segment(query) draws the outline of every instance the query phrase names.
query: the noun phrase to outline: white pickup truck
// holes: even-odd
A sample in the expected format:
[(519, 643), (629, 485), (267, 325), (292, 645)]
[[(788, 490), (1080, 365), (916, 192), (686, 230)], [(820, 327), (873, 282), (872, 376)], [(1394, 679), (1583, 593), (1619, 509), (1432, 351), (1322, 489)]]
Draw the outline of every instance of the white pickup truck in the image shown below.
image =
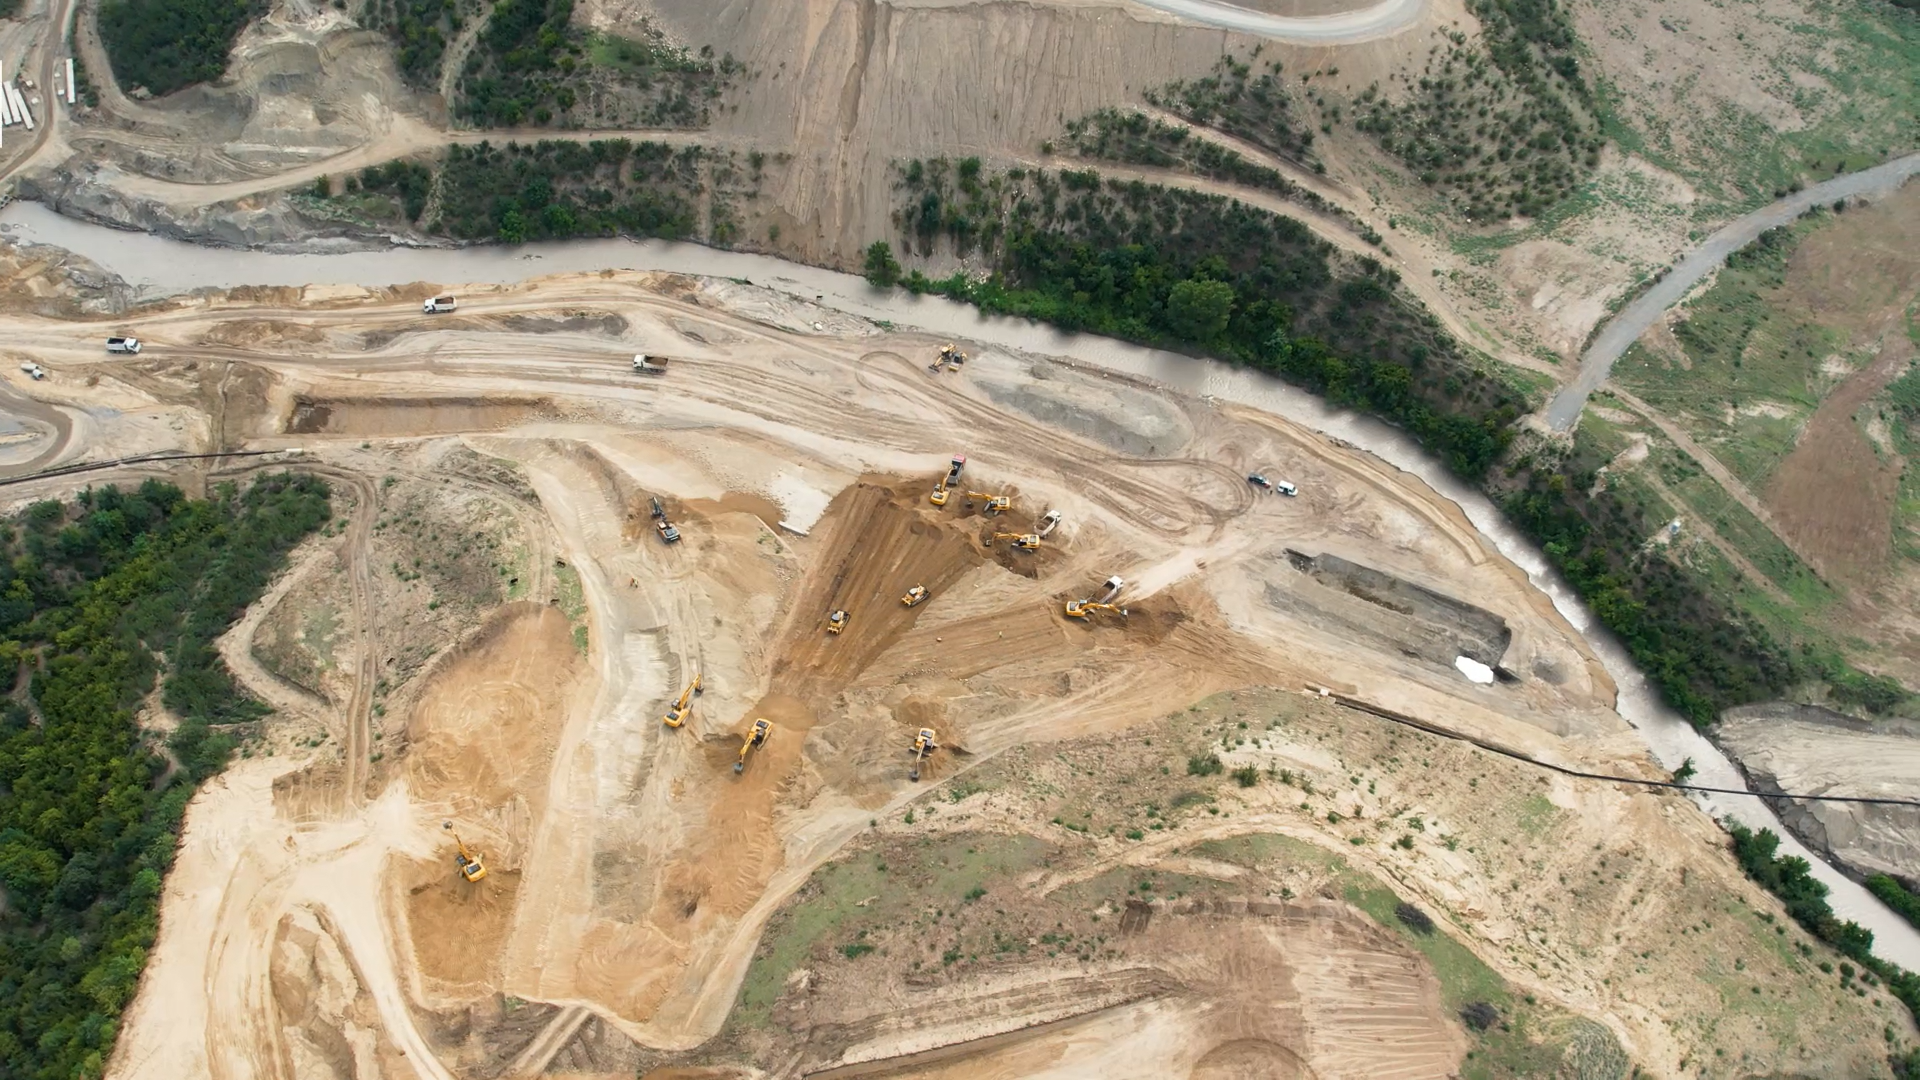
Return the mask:
[(664, 375), (667, 370), (668, 358), (643, 354), (636, 354), (633, 360), (633, 370), (637, 373), (656, 375)]
[(106, 352), (120, 354), (138, 354), (141, 350), (141, 342), (136, 337), (109, 337), (106, 341)]
[(430, 314), (451, 312), (456, 310), (457, 304), (455, 297), (450, 295), (446, 296), (434, 297), (424, 301), (422, 307), (423, 313)]

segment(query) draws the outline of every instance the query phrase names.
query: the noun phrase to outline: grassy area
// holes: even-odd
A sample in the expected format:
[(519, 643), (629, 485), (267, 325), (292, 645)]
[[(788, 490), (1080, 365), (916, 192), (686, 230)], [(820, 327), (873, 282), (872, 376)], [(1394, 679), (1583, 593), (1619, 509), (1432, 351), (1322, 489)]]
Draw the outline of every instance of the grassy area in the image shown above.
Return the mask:
[(246, 25), (266, 9), (262, 0), (106, 0), (99, 10), (98, 29), (116, 80), (125, 93), (135, 94), (142, 89), (158, 97), (194, 84), (212, 81), (224, 74), (232, 45)]

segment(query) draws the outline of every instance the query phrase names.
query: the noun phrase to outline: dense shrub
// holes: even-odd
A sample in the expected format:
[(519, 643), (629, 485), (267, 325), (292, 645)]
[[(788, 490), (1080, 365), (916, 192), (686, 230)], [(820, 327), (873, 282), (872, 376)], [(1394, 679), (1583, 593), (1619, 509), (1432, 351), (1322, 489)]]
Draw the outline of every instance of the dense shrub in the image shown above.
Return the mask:
[(1914, 925), (1920, 928), (1920, 898), (1891, 876), (1881, 874), (1867, 878), (1865, 885), (1872, 893), (1890, 908)]
[(660, 144), (609, 140), (584, 143), (549, 141), (528, 145), (450, 147), (441, 173), (439, 216), (429, 228), (460, 239), (497, 239), (508, 243), (586, 236), (627, 235), (676, 239), (692, 235), (696, 225), (695, 199), (701, 180), (698, 166), (703, 152), (697, 146), (677, 149)]
[(127, 92), (143, 87), (155, 95), (164, 95), (195, 83), (212, 81), (224, 74), (233, 43), (247, 24), (265, 10), (261, 0), (104, 0), (98, 15), (99, 32), (117, 83)]
[[(99, 1075), (154, 938), (161, 878), (172, 862), (181, 817), (197, 782), (221, 768), (233, 746), (230, 734), (211, 726), (258, 718), (266, 709), (236, 687), (213, 647), (214, 641), (261, 592), (292, 546), (329, 517), (327, 488), (312, 477), (263, 476), (243, 492), (227, 485), (206, 500), (188, 500), (177, 488), (150, 480), (131, 493), (111, 487), (83, 492), (73, 505), (39, 502), (0, 536), (0, 667), (27, 676), (25, 692), (0, 704), (0, 1017), (0, 1058), (6, 1075), (43, 1080)], [(170, 748), (181, 764), (176, 771), (140, 737), (133, 714), (158, 677), (165, 704), (183, 718)]]
[(1402, 902), (1395, 907), (1395, 914), (1400, 922), (1415, 932), (1424, 935), (1432, 934), (1435, 930), (1435, 926), (1430, 916), (1413, 904)]
[(438, 89), (447, 44), (460, 31), (463, 21), (457, 0), (370, 0), (361, 16), (368, 26), (384, 31), (394, 42), (396, 66), (405, 81), (416, 88), (429, 90)]

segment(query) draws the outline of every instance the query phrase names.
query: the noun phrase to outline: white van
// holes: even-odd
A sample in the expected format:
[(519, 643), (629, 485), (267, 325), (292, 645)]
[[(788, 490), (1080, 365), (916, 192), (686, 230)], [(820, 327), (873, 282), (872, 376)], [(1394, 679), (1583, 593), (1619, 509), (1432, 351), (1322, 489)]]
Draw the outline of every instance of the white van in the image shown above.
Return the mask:
[(422, 312), (429, 314), (451, 312), (456, 310), (457, 305), (455, 297), (450, 295), (431, 298), (423, 302)]
[(1273, 487), (1273, 489), (1282, 495), (1290, 497), (1297, 496), (1297, 488), (1293, 483), (1285, 481), (1275, 481)]
[(142, 347), (140, 340), (133, 337), (109, 337), (106, 342), (106, 349), (108, 353), (123, 354), (138, 354)]

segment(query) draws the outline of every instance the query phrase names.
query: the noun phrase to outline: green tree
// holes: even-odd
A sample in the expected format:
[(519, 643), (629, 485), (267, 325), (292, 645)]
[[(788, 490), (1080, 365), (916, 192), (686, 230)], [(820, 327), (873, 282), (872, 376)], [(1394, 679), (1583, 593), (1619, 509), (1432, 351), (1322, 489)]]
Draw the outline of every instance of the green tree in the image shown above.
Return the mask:
[(501, 241), (511, 244), (523, 243), (527, 237), (527, 223), (519, 209), (512, 209), (502, 215), (498, 229), (498, 236)]
[(870, 245), (866, 252), (865, 267), (865, 278), (876, 288), (892, 287), (899, 279), (902, 270), (886, 240), (879, 240)]
[(1193, 278), (1176, 283), (1169, 292), (1167, 303), (1167, 321), (1174, 332), (1187, 339), (1203, 343), (1215, 340), (1225, 331), (1235, 305), (1236, 295), (1232, 285), (1222, 281)]

